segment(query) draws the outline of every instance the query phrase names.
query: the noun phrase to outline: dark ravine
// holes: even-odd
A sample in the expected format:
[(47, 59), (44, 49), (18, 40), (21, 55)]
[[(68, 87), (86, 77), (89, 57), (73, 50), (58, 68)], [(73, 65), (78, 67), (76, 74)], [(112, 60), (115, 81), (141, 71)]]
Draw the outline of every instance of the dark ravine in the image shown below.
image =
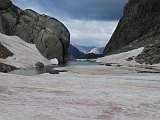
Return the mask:
[(54, 18), (45, 15), (41, 15), (32, 10), (28, 9), (26, 10), (22, 10), (16, 6), (12, 4), (13, 3), (9, 0), (0, 0), (0, 32), (7, 35), (16, 35), (20, 37), (22, 39), (29, 43), (34, 43), (41, 54), (48, 59), (57, 58), (61, 64), (66, 62), (67, 53), (70, 42), (70, 34), (68, 30), (61, 22)]
[(151, 44), (160, 43), (160, 1), (158, 0), (129, 0), (127, 4), (124, 9), (124, 14), (119, 23), (109, 42), (106, 46), (105, 50), (104, 51), (104, 55), (108, 55), (122, 52), (127, 51), (141, 47), (143, 47), (149, 44)]

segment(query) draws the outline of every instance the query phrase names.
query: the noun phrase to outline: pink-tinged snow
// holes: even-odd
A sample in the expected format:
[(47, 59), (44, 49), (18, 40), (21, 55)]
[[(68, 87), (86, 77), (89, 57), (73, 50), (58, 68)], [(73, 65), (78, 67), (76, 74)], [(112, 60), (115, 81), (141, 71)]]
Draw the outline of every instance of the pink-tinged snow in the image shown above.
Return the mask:
[(9, 57), (6, 59), (1, 59), (0, 57), (0, 62), (8, 64), (15, 66), (19, 68), (32, 67), (34, 66), (36, 62), (42, 62), (46, 65), (49, 64), (49, 61), (41, 55), (34, 44), (31, 44), (27, 43), (18, 37), (16, 36), (8, 36), (1, 33), (0, 34), (0, 42), (14, 54), (14, 56), (10, 57)]
[[(77, 66), (73, 67), (57, 68), (68, 70), (68, 72), (61, 73), (58, 75), (54, 75), (46, 74), (31, 76), (25, 76), (15, 75), (0, 73), (0, 120), (160, 120), (160, 74), (150, 73), (141, 74), (135, 72), (138, 70), (144, 71), (146, 66), (143, 67), (134, 61), (127, 62), (126, 60), (128, 57), (135, 56), (141, 52), (144, 49), (142, 48), (136, 50), (128, 52), (113, 56), (102, 58), (98, 60), (101, 62), (108, 63), (109, 62), (122, 65), (122, 66), (85, 66)], [(50, 63), (39, 53), (34, 45), (26, 43), (19, 38), (15, 36), (10, 37), (2, 34), (0, 34), (0, 42), (14, 53), (15, 55), (6, 59), (0, 59), (0, 62), (2, 62), (13, 65), (19, 67), (25, 67), (34, 66), (35, 63), (40, 61), (46, 64)], [(157, 65), (153, 66), (158, 72), (159, 66)], [(152, 71), (154, 70), (146, 68), (148, 72)]]
[(137, 74), (133, 73), (127, 74), (110, 74), (104, 75), (80, 73), (75, 73), (71, 72), (63, 73), (59, 75), (52, 75), (46, 74), (28, 77), (24, 76), (6, 74), (0, 73), (0, 120), (160, 120), (160, 74)]

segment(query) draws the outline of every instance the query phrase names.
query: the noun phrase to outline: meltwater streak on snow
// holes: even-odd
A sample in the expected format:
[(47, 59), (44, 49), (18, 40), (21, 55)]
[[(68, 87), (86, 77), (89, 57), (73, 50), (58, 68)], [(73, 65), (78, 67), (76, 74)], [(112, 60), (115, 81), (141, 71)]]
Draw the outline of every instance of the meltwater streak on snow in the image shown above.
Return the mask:
[(14, 54), (12, 57), (8, 57), (7, 59), (0, 59), (0, 63), (1, 62), (18, 67), (18, 68), (33, 67), (36, 62), (41, 62), (45, 64), (46, 65), (50, 64), (49, 63), (49, 61), (41, 55), (34, 44), (31, 44), (27, 43), (18, 37), (16, 36), (8, 36), (0, 33), (0, 42)]

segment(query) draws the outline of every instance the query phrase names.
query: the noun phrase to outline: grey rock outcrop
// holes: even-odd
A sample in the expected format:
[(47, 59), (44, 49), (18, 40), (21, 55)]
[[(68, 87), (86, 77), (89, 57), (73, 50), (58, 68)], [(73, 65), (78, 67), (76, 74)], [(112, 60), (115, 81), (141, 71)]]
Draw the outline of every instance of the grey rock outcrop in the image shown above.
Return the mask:
[(41, 62), (39, 62), (35, 63), (35, 66), (38, 67), (43, 68), (44, 66), (45, 65)]
[(30, 43), (36, 44), (36, 46), (40, 53), (45, 57), (49, 59), (57, 58), (61, 64), (66, 62), (67, 53), (70, 42), (70, 34), (67, 28), (60, 22), (56, 19), (45, 15), (41, 15), (32, 10), (28, 9), (26, 10), (22, 10), (14, 5), (12, 3), (10, 0), (0, 0), (0, 32), (9, 35), (16, 35), (18, 36), (27, 42)]
[(136, 57), (136, 61), (142, 64), (142, 63), (149, 64), (156, 64), (160, 63), (160, 43), (158, 43), (154, 45), (150, 45), (146, 46), (142, 53), (140, 54)]
[(59, 71), (54, 69), (50, 69), (48, 72), (51, 74), (59, 74)]
[(13, 53), (0, 43), (0, 58), (6, 59), (7, 57), (12, 56), (13, 56)]
[(129, 0), (124, 10), (124, 15), (121, 19), (116, 29), (111, 38), (104, 51), (104, 55), (106, 55), (118, 53), (127, 51), (141, 47), (143, 47), (151, 43), (159, 43), (160, 41), (160, 1), (158, 0)]
[(16, 67), (2, 63), (0, 63), (0, 72), (8, 73), (8, 72), (18, 69)]
[(105, 66), (111, 66), (113, 65), (109, 63), (105, 63)]

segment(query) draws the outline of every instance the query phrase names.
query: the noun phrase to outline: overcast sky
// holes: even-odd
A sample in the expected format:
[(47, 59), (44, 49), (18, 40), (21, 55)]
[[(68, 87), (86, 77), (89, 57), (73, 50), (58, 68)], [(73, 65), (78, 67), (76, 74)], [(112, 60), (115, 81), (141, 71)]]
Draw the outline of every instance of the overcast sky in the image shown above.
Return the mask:
[(23, 9), (32, 9), (39, 13), (44, 14), (46, 14), (56, 18), (65, 24), (66, 26), (69, 30), (71, 34), (71, 43), (74, 44), (86, 46), (90, 46), (103, 47), (106, 45), (110, 38), (113, 32), (116, 27), (119, 20), (122, 17), (123, 13), (123, 9), (128, 0), (11, 0), (13, 3)]

